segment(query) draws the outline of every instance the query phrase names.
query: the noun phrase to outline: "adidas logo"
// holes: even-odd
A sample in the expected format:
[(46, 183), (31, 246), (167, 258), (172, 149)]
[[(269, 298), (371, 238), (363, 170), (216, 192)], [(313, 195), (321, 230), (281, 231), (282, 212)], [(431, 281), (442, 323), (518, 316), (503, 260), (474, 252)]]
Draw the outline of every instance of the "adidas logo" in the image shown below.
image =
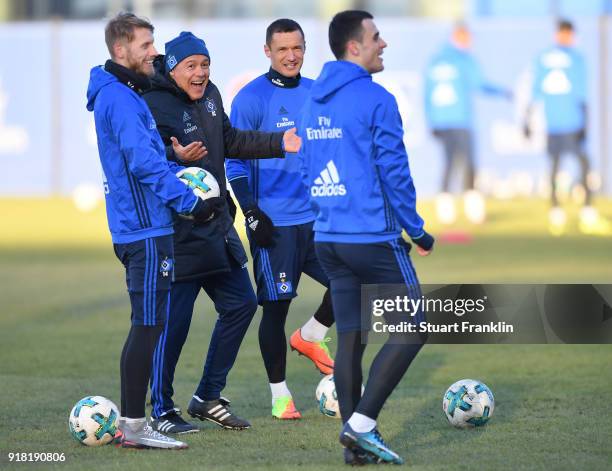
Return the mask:
[(176, 426), (173, 423), (168, 420), (164, 420), (164, 421), (158, 424), (157, 426), (157, 430), (163, 433), (167, 433)]
[(213, 416), (217, 421), (221, 422), (231, 415), (231, 413), (221, 404), (219, 404), (207, 411), (208, 413), (209, 414)]
[(311, 194), (313, 197), (336, 196), (342, 196), (346, 195), (346, 190), (345, 185), (340, 183), (340, 179), (337, 168), (331, 159), (326, 165), (326, 167), (314, 181), (314, 184), (311, 188)]
[(281, 105), (281, 106), (278, 113), (282, 115), (283, 114), (287, 114), (289, 113), (284, 106)]
[(253, 218), (254, 217), (249, 217), (248, 223), (248, 227), (253, 231), (255, 231), (257, 227), (259, 222), (258, 220)]

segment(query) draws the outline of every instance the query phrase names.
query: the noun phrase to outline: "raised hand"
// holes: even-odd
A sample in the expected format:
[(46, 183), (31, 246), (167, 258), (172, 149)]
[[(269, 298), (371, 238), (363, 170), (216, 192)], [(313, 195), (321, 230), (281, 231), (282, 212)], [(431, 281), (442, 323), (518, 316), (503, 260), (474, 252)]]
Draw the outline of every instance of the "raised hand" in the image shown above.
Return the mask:
[(186, 146), (182, 146), (175, 137), (171, 137), (172, 146), (175, 153), (179, 160), (186, 162), (194, 162), (201, 159), (206, 156), (208, 152), (206, 148), (201, 141), (192, 142)]
[(296, 134), (297, 129), (295, 127), (286, 131), (283, 136), (283, 144), (285, 152), (295, 153), (299, 152), (302, 143), (302, 139)]

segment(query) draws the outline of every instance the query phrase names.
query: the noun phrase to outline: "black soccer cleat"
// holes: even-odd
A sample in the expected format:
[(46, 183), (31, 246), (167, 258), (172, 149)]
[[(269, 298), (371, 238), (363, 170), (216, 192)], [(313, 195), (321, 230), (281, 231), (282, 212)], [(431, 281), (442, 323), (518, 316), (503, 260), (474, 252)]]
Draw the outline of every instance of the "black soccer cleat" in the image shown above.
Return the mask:
[(232, 413), (229, 408), (229, 401), (225, 398), (209, 401), (201, 401), (193, 397), (189, 403), (187, 411), (190, 416), (202, 420), (207, 420), (227, 429), (238, 430), (248, 429), (252, 426), (248, 421), (237, 416)]
[(344, 456), (344, 460), (345, 464), (353, 466), (361, 466), (369, 464), (377, 464), (377, 460), (376, 460), (370, 455), (360, 450), (352, 450), (348, 448), (343, 448)]
[(151, 418), (151, 425), (153, 429), (159, 432), (167, 434), (183, 434), (196, 433), (200, 430), (195, 426), (183, 419), (180, 414), (180, 410), (175, 408), (159, 417), (160, 418)]
[(385, 443), (379, 431), (375, 428), (368, 432), (359, 433), (353, 430), (347, 421), (342, 430), (339, 439), (341, 444), (355, 453), (364, 454), (368, 454), (376, 463), (390, 463), (400, 465), (405, 461)]

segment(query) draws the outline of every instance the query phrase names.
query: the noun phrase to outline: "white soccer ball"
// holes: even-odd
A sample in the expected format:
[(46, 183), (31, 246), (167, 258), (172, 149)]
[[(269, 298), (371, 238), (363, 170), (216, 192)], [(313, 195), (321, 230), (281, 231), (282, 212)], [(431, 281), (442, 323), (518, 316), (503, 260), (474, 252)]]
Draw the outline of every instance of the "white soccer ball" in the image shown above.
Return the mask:
[(444, 394), (443, 401), (443, 410), (450, 424), (458, 428), (467, 428), (484, 426), (493, 415), (495, 404), (493, 393), (483, 382), (470, 379), (463, 379), (451, 385)]
[(111, 442), (117, 430), (117, 421), (119, 416), (119, 412), (116, 405), (111, 401), (101, 396), (87, 396), (76, 403), (70, 413), (69, 420), (69, 430), (73, 437), (81, 444), (94, 447), (104, 445)]
[[(341, 418), (333, 374), (330, 374), (321, 379), (316, 389), (315, 394), (319, 407), (320, 412), (328, 417)], [(361, 387), (361, 392), (363, 395), (364, 389), (363, 384)]]
[(212, 174), (206, 170), (199, 167), (189, 167), (179, 171), (176, 175), (182, 181), (193, 190), (195, 195), (204, 200), (214, 197), (220, 196), (220, 188), (218, 182)]

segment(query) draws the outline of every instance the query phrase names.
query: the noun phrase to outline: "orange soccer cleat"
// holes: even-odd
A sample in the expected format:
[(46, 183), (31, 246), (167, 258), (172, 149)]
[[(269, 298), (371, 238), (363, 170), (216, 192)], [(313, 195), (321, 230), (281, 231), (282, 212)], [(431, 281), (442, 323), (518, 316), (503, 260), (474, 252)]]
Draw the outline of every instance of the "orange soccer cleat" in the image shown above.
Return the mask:
[(327, 338), (324, 341), (314, 342), (307, 341), (302, 338), (300, 329), (299, 328), (290, 336), (290, 343), (291, 349), (297, 351), (300, 355), (304, 355), (312, 361), (320, 372), (325, 375), (332, 374), (334, 366), (334, 361), (331, 357), (327, 343), (331, 339)]
[(301, 414), (296, 408), (293, 399), (289, 396), (283, 396), (276, 399), (273, 404), (272, 413), (273, 417), (283, 420), (296, 420), (302, 418)]

